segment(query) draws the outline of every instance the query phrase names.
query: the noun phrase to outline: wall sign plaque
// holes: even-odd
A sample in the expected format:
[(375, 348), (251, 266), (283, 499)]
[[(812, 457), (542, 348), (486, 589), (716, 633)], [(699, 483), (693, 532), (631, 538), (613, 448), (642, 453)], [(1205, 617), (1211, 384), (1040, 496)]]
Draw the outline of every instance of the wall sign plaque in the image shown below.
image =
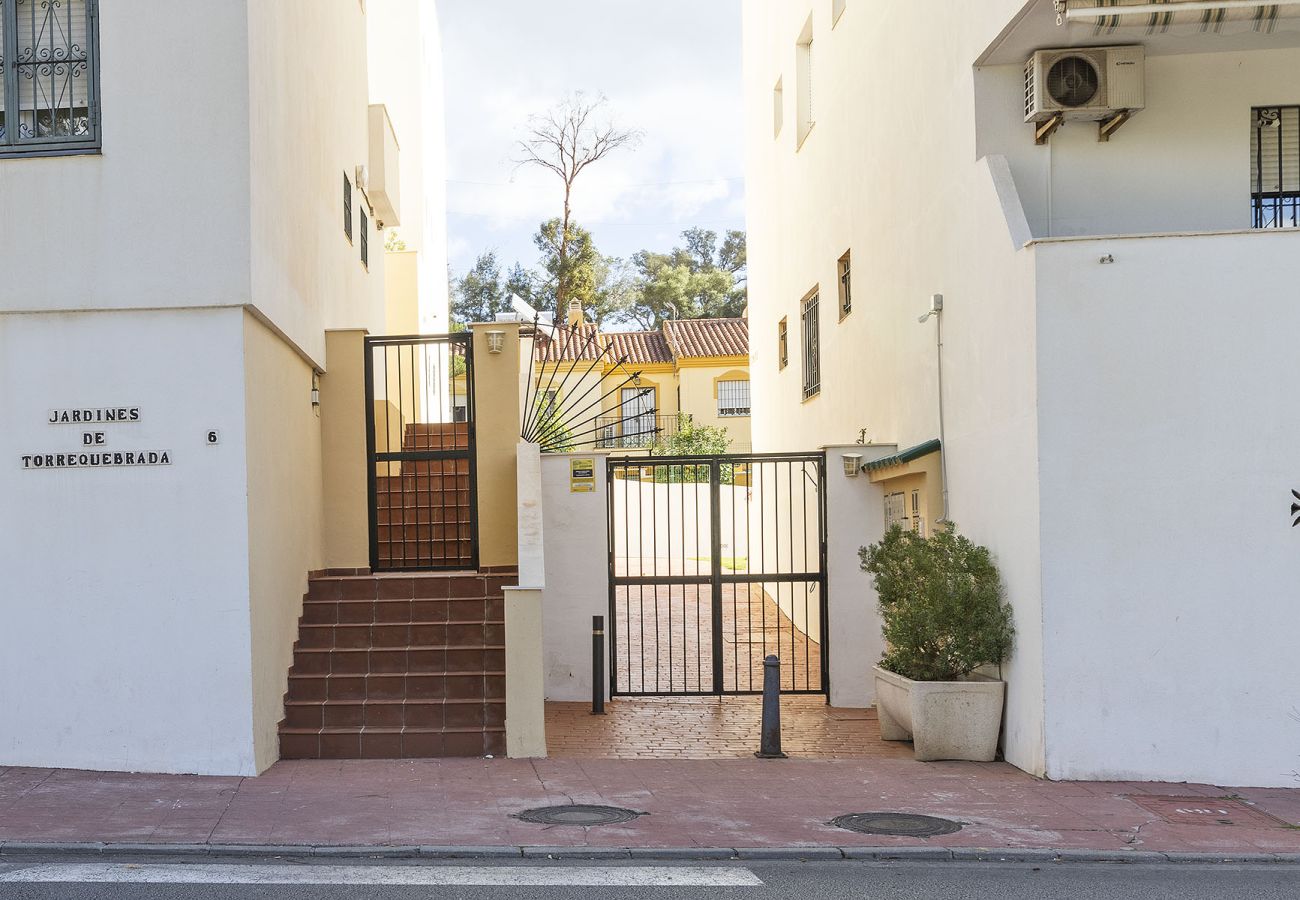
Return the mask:
[[(21, 454), (20, 461), (22, 468), (27, 470), (150, 466), (171, 465), (171, 450), (132, 447), (128, 450), (108, 449), (110, 433), (103, 430), (81, 431), (80, 440), (81, 447), (74, 450)], [(113, 407), (53, 409), (49, 411), (46, 422), (53, 425), (106, 425), (135, 423), (141, 421), (140, 407), (128, 406)]]

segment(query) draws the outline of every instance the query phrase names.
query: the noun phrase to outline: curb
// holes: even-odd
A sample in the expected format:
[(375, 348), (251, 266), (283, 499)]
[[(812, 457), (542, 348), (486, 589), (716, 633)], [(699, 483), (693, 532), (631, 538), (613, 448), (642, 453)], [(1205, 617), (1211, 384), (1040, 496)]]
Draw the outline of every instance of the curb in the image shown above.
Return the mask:
[(249, 858), (391, 859), (572, 860), (753, 861), (833, 861), (840, 860), (890, 862), (935, 861), (974, 863), (1044, 863), (1291, 865), (1300, 866), (1300, 853), (1230, 853), (1084, 850), (1061, 849), (906, 847), (844, 847), (822, 846), (747, 848), (649, 848), (510, 846), (396, 846), (185, 844), (74, 842), (7, 842), (0, 843), (0, 858), (39, 855), (96, 856), (136, 856), (184, 858), (240, 857)]

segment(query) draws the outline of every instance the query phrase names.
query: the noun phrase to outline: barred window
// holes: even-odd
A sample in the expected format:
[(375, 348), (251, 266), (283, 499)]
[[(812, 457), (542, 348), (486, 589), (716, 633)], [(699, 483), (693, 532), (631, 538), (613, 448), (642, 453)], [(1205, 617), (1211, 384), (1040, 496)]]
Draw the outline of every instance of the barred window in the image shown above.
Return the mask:
[(802, 301), (801, 308), (803, 355), (803, 398), (808, 399), (820, 392), (819, 292), (814, 291)]
[(783, 317), (778, 324), (778, 353), (779, 369), (784, 369), (788, 363), (788, 328), (787, 319)]
[(368, 271), (369, 260), (368, 243), (368, 227), (369, 221), (366, 213), (363, 208), (360, 212), (360, 241), (361, 261)]
[(751, 411), (750, 392), (750, 382), (746, 380), (724, 380), (717, 383), (718, 417), (748, 417)]
[(0, 156), (29, 156), (92, 151), (100, 149), (98, 89), (98, 57), (97, 0), (0, 0), (0, 69), (3, 73), (3, 89), (0, 93)]
[(343, 179), (343, 203), (344, 225), (345, 234), (350, 243), (353, 239), (353, 221), (352, 214), (353, 210), (352, 201), (352, 186), (348, 175), (344, 172)]
[(1252, 225), (1256, 228), (1300, 227), (1300, 106), (1258, 107), (1252, 110)]
[(852, 311), (851, 282), (851, 251), (847, 251), (838, 261), (839, 285), (839, 296), (840, 318), (846, 317)]

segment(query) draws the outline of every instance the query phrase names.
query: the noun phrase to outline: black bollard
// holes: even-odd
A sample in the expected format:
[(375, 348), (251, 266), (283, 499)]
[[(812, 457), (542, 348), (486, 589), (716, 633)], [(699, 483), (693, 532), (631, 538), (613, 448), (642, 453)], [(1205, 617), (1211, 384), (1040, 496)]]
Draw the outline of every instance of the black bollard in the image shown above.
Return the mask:
[(755, 753), (756, 757), (766, 759), (783, 759), (788, 757), (781, 749), (780, 700), (780, 665), (778, 657), (774, 655), (768, 655), (764, 662), (763, 701), (760, 750)]
[(592, 639), (592, 670), (593, 688), (592, 715), (601, 715), (605, 714), (604, 703), (604, 616), (593, 616)]

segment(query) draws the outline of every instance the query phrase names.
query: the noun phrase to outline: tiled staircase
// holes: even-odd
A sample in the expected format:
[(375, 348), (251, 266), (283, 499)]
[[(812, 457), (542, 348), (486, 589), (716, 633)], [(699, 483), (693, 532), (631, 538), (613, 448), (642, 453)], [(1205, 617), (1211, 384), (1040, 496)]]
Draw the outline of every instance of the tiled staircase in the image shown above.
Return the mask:
[(281, 757), (336, 759), (503, 755), (505, 748), (505, 651), (503, 586), (518, 581), (514, 574), (459, 573), (323, 575), (309, 579), (280, 730)]
[[(469, 459), (433, 459), (386, 463), (387, 473), (376, 476), (377, 547), (379, 567), (452, 567), (472, 565), (472, 519)], [(407, 424), (403, 432), (401, 450), (406, 453), (425, 451), (464, 451), (470, 448), (468, 423), (427, 424)]]

